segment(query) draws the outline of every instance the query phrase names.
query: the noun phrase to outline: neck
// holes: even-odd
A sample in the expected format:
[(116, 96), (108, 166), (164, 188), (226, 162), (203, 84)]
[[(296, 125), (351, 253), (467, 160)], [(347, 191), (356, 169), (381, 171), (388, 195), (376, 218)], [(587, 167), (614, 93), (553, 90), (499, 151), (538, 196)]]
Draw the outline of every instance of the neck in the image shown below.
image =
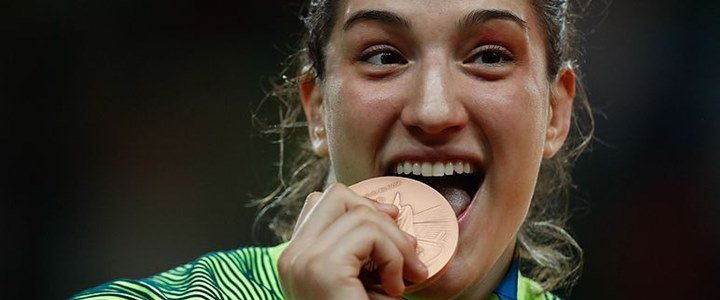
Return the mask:
[(489, 271), (487, 275), (480, 281), (476, 283), (455, 299), (459, 300), (470, 299), (488, 299), (492, 293), (501, 283), (511, 266), (513, 262), (515, 254), (516, 243), (514, 242), (509, 244)]

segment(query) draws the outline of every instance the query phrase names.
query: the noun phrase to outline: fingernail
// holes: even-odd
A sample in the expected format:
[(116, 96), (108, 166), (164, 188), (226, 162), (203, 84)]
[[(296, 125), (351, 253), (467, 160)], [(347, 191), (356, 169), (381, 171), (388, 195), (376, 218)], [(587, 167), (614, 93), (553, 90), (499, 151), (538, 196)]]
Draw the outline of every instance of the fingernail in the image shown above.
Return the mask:
[(395, 217), (399, 214), (399, 211), (395, 205), (377, 202), (376, 202), (379, 209), (392, 215)]
[(418, 259), (418, 270), (425, 278), (428, 274), (428, 270), (426, 265), (420, 261)]

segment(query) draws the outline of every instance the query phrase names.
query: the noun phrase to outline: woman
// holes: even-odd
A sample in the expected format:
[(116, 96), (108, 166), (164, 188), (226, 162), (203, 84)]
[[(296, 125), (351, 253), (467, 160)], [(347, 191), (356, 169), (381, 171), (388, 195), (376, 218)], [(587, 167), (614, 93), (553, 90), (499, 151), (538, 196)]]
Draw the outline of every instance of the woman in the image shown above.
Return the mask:
[[(589, 140), (592, 125), (587, 102), (580, 92), (572, 45), (573, 27), (565, 0), (391, 0), (311, 1), (305, 20), (307, 31), (305, 50), (299, 53), (300, 74), (275, 94), (284, 100), (282, 91), (294, 87), (307, 120), (313, 157), (303, 160), (288, 182), (267, 198), (264, 212), (277, 211), (270, 227), (290, 242), (273, 248), (249, 248), (207, 255), (190, 264), (144, 280), (112, 282), (76, 296), (81, 299), (113, 295), (136, 298), (202, 296), (214, 298), (357, 299), (401, 297), (412, 299), (532, 299), (552, 296), (546, 291), (570, 286), (580, 266), (581, 249), (564, 229), (566, 203), (561, 199), (569, 182), (568, 166)], [(399, 212), (395, 206), (376, 203), (353, 192), (347, 186), (363, 180), (386, 175), (411, 176), (439, 190), (454, 209), (460, 231), (457, 251), (445, 274), (418, 290), (406, 293), (406, 284), (425, 280), (429, 274), (415, 252), (415, 240), (394, 225)], [(367, 258), (377, 265), (381, 288), (371, 288), (358, 277)], [(518, 260), (526, 276), (518, 274)], [(295, 123), (291, 112), (286, 124)]]

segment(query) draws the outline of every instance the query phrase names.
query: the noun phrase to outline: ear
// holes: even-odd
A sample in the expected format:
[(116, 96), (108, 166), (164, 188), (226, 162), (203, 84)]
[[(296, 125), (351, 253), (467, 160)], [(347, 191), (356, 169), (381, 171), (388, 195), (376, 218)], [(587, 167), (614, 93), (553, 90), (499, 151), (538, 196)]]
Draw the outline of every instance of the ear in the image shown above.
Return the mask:
[(551, 158), (561, 149), (567, 137), (569, 132), (575, 94), (575, 88), (576, 76), (571, 66), (567, 66), (562, 69), (559, 75), (551, 87), (551, 92), (550, 107), (548, 113), (548, 120), (543, 155), (544, 158)]
[(315, 76), (310, 71), (300, 77), (299, 89), (300, 97), (306, 118), (308, 122), (308, 127), (312, 148), (317, 155), (325, 158), (328, 154), (328, 147), (323, 112), (323, 108), (322, 89), (316, 82)]

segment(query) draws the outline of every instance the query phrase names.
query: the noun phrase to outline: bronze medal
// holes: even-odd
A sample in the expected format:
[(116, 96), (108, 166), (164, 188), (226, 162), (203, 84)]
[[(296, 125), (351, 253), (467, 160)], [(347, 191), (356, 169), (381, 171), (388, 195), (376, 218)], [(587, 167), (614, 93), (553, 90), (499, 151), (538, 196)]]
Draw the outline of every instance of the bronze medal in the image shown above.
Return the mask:
[(383, 203), (395, 205), (399, 210), (399, 215), (397, 219), (397, 224), (400, 229), (414, 236), (417, 240), (417, 253), (420, 260), (428, 267), (428, 277), (426, 281), (414, 284), (406, 288), (407, 292), (419, 289), (441, 276), (445, 268), (454, 256), (457, 247), (459, 231), (456, 217), (452, 208), (443, 196), (433, 188), (421, 182), (409, 178), (388, 176), (368, 179), (350, 186), (351, 190), (367, 198)]

